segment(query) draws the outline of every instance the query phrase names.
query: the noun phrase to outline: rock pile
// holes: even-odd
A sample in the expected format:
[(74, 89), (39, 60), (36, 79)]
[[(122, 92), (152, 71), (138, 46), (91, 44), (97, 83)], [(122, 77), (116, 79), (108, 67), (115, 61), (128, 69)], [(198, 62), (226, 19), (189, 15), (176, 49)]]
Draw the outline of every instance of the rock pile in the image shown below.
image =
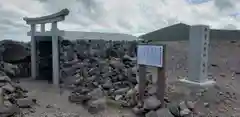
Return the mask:
[[(103, 110), (107, 106), (124, 107), (128, 107), (132, 108), (133, 112), (138, 115), (144, 115), (147, 117), (187, 117), (193, 114), (193, 109), (190, 107), (188, 102), (181, 103), (177, 105), (168, 104), (169, 100), (166, 99), (165, 102), (161, 102), (156, 96), (156, 86), (153, 82), (152, 76), (149, 74), (147, 74), (147, 82), (145, 92), (145, 98), (142, 104), (139, 99), (138, 82), (138, 70), (136, 62), (136, 43), (127, 42), (123, 42), (105, 41), (101, 40), (99, 41), (82, 41), (76, 42), (64, 41), (64, 44), (62, 44), (61, 57), (61, 79), (66, 87), (72, 89), (72, 93), (69, 97), (69, 101), (74, 103), (81, 104), (87, 107), (88, 111), (93, 114)], [(166, 107), (162, 108), (166, 103), (168, 103)]]
[[(182, 102), (181, 103), (177, 105), (178, 104), (170, 104), (169, 107), (165, 108), (160, 108), (153, 110), (152, 110), (145, 112), (145, 117), (191, 117), (196, 116), (195, 112), (194, 111), (194, 104), (191, 102), (184, 101)], [(146, 111), (145, 107), (144, 110)]]
[(162, 103), (154, 96), (149, 96), (144, 100), (143, 104), (139, 104), (133, 108), (133, 112), (137, 115), (148, 117), (190, 117), (197, 116), (198, 114), (195, 109), (195, 103), (194, 103), (190, 101), (181, 101), (179, 104), (174, 102), (170, 103), (163, 102), (166, 103), (165, 107), (161, 107)]
[(18, 83), (11, 81), (11, 79), (7, 76), (1, 76), (0, 79), (0, 116), (3, 117), (7, 117), (15, 115), (21, 114), (21, 109), (24, 108), (30, 108), (37, 102), (35, 101), (37, 100), (28, 98), (26, 90), (20, 87)]
[(196, 113), (195, 107), (195, 103), (194, 103), (190, 101), (180, 101), (180, 103), (177, 103), (173, 101), (172, 102), (166, 97), (164, 98), (164, 102), (162, 102), (157, 98), (156, 93), (156, 84), (153, 83), (151, 77), (147, 77), (148, 81), (148, 84), (146, 88), (145, 89), (144, 99), (142, 102), (140, 101), (139, 100), (136, 106), (132, 108), (132, 111), (137, 115), (148, 117), (190, 117), (198, 115), (198, 113)]
[(30, 108), (36, 101), (37, 100), (30, 99), (28, 98), (26, 90), (20, 87), (18, 83), (13, 81), (11, 78), (23, 75), (24, 74), (26, 75), (30, 73), (29, 71), (21, 72), (25, 70), (20, 68), (22, 67), (28, 69), (30, 68), (30, 60), (26, 61), (27, 56), (29, 56), (29, 54), (27, 48), (24, 43), (20, 43), (8, 40), (2, 40), (4, 41), (0, 41), (0, 57), (1, 55), (0, 62), (0, 117), (8, 117), (21, 114), (21, 109), (24, 108)]
[[(82, 48), (74, 50), (73, 45), (68, 44), (65, 48), (66, 55), (72, 54), (75, 58), (68, 56), (64, 56), (61, 58), (65, 58), (62, 65), (62, 79), (65, 85), (66, 86), (74, 90), (69, 98), (70, 101), (75, 103), (88, 104), (88, 107), (94, 110), (95, 106), (99, 108), (103, 108), (104, 107), (97, 104), (95, 104), (104, 102), (104, 96), (108, 100), (117, 101), (120, 105), (125, 106), (132, 106), (136, 105), (136, 102), (130, 102), (132, 90), (137, 88), (135, 88), (137, 83), (136, 76), (137, 72), (136, 61), (134, 54), (137, 54), (128, 50), (126, 45), (120, 43), (124, 42), (107, 42), (103, 41), (97, 42), (93, 41), (89, 42), (91, 43), (82, 41), (79, 45), (75, 45), (75, 48)], [(131, 52), (131, 56), (127, 54)]]
[(26, 77), (30, 76), (30, 51), (29, 46), (25, 43), (17, 42), (9, 40), (2, 40), (4, 41), (0, 41), (0, 61), (1, 65), (2, 65), (0, 70), (5, 72), (8, 76), (15, 77)]
[[(98, 41), (82, 41), (77, 43), (66, 42), (65, 40), (61, 55), (62, 61), (61, 69), (62, 71), (62, 80), (65, 86), (72, 89), (73, 91), (69, 97), (69, 101), (72, 102), (85, 105), (90, 113), (96, 113), (103, 110), (108, 105), (116, 107), (131, 107), (136, 114), (144, 114), (149, 115), (148, 111), (152, 113), (159, 109), (164, 102), (160, 102), (156, 97), (156, 88), (152, 81), (150, 73), (147, 76), (147, 87), (145, 93), (146, 98), (143, 104), (140, 104), (139, 98), (138, 85), (138, 80), (137, 76), (138, 70), (136, 62), (136, 44), (130, 42)], [(159, 111), (160, 114), (166, 112), (166, 108), (164, 111)]]

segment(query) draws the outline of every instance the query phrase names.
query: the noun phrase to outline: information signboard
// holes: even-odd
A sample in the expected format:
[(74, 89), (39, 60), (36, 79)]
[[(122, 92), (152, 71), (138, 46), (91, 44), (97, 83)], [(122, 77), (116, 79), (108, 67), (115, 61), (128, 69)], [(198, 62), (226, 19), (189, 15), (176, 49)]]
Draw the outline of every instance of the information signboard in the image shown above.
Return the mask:
[(164, 49), (163, 51), (163, 46), (159, 45), (138, 45), (137, 52), (137, 63), (141, 65), (144, 65), (158, 67), (163, 67), (163, 57), (164, 55), (163, 53)]

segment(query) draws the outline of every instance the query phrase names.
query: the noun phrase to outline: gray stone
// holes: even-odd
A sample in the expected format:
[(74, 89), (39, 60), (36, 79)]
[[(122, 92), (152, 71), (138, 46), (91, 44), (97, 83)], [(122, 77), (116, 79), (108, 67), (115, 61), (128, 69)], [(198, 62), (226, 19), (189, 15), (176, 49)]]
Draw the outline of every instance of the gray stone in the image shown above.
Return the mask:
[(76, 87), (73, 92), (79, 93), (82, 94), (86, 94), (91, 91), (89, 88), (83, 87)]
[(187, 106), (185, 102), (186, 101), (182, 101), (182, 103), (181, 101), (179, 105), (180, 111), (180, 115), (183, 116), (189, 115), (191, 112)]
[(67, 76), (73, 76), (75, 74), (76, 70), (76, 69), (71, 67), (69, 68), (64, 68), (63, 67), (62, 72), (65, 72), (63, 73)]
[(7, 107), (5, 106), (0, 106), (0, 117), (9, 117), (14, 115), (15, 114), (19, 113), (20, 111), (20, 110), (16, 105), (12, 105)]
[(95, 80), (97, 77), (95, 76), (90, 76), (92, 77), (88, 77), (87, 80), (91, 82)]
[(4, 66), (3, 71), (13, 76), (17, 75), (16, 74), (16, 70), (19, 68), (17, 66), (9, 63), (4, 63)]
[(0, 87), (4, 86), (6, 84), (4, 82), (0, 82)]
[(0, 76), (0, 82), (11, 82), (11, 79), (7, 76)]
[(122, 108), (121, 102), (111, 99), (107, 99), (107, 106), (113, 108), (117, 108), (118, 109)]
[(170, 111), (168, 111), (170, 110), (166, 108), (163, 108), (159, 109), (155, 112), (157, 113), (157, 117), (174, 117), (174, 115), (172, 115)]
[(186, 101), (186, 105), (190, 110), (194, 110), (195, 107), (195, 103), (191, 101)]
[(210, 105), (209, 103), (205, 102), (204, 105), (207, 109)]
[(124, 88), (121, 88), (115, 91), (114, 93), (117, 95), (118, 94), (122, 94), (126, 93), (129, 89), (128, 87)]
[(169, 110), (173, 115), (179, 117), (177, 116), (181, 116), (180, 115), (179, 105), (174, 103), (171, 103), (168, 108), (169, 108)]
[(26, 98), (20, 98), (22, 99), (17, 99), (17, 105), (21, 108), (30, 108), (34, 103), (32, 99)]
[(77, 63), (79, 64), (74, 64), (72, 67), (72, 68), (77, 69), (82, 69), (84, 67), (84, 63)]
[(16, 88), (11, 85), (10, 83), (6, 83), (2, 88), (5, 90), (10, 92), (14, 92)]
[(94, 100), (90, 100), (88, 103), (88, 112), (92, 113), (90, 114), (95, 114), (105, 109), (106, 107), (106, 99), (104, 98), (99, 98), (101, 99)]
[(107, 80), (102, 86), (103, 88), (107, 89), (111, 88), (113, 84), (112, 83), (110, 80)]
[(66, 68), (72, 67), (72, 65), (77, 64), (80, 62), (78, 61), (66, 61), (68, 62), (64, 62), (63, 67)]
[(8, 100), (4, 100), (4, 105), (8, 107), (14, 105)]
[(180, 113), (181, 116), (186, 117), (190, 116), (192, 114), (190, 110), (188, 109), (183, 109), (185, 110), (181, 110)]
[(150, 95), (152, 95), (156, 94), (157, 88), (156, 86), (152, 85), (148, 87), (147, 90)]
[(63, 80), (65, 85), (71, 85), (76, 83), (81, 77), (76, 75), (72, 76), (70, 76), (66, 78)]
[(104, 93), (103, 92), (100, 88), (97, 88), (92, 91), (87, 94), (92, 98), (90, 99), (96, 100), (94, 99), (99, 99), (103, 97), (104, 97)]
[(129, 90), (128, 91), (125, 96), (128, 97), (134, 97), (132, 96), (136, 95), (137, 91), (138, 90), (136, 90), (133, 88)]
[(132, 77), (133, 72), (131, 68), (129, 68), (125, 70), (125, 75), (128, 77)]
[(150, 110), (153, 110), (159, 108), (161, 105), (160, 99), (159, 101), (156, 96), (151, 96), (145, 99), (144, 100), (144, 107), (143, 105), (144, 109)]
[[(0, 70), (0, 76), (7, 76), (5, 72)], [(1, 63), (0, 62), (0, 64), (1, 64)]]
[(158, 117), (157, 113), (155, 111), (151, 111), (146, 114), (145, 113), (145, 117)]
[(84, 103), (89, 100), (91, 99), (91, 97), (87, 95), (75, 94), (71, 94), (68, 98), (69, 101), (73, 103)]
[(124, 68), (124, 64), (122, 63), (118, 60), (111, 60), (110, 62), (110, 66), (111, 64), (114, 68), (123, 69)]
[(116, 95), (115, 98), (115, 100), (119, 100), (124, 97), (123, 96), (123, 95)]
[(139, 115), (141, 115), (145, 113), (146, 111), (145, 112), (144, 108), (142, 108), (134, 107), (132, 110), (134, 114)]

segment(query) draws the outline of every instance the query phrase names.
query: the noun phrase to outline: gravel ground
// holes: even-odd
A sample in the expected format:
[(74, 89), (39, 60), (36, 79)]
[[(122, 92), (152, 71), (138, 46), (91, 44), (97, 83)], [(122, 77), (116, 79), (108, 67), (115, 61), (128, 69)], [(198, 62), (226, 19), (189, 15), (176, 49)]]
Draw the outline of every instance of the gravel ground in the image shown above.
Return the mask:
[(240, 76), (239, 71), (240, 61), (240, 57), (239, 53), (240, 49), (240, 41), (233, 42), (221, 41), (215, 42), (217, 41), (211, 41), (209, 49), (209, 69), (208, 74), (209, 78), (216, 80), (216, 86), (209, 88), (208, 90), (204, 89), (200, 89), (200, 93), (194, 93), (194, 95), (189, 95), (190, 90), (191, 88), (182, 85), (178, 85), (178, 84), (174, 82), (177, 78), (181, 78), (187, 76), (187, 54), (188, 46), (186, 42), (169, 42), (167, 48), (167, 62), (168, 74), (167, 72), (169, 84), (169, 89), (172, 90), (168, 92), (169, 100), (175, 101), (179, 100), (189, 100), (197, 102), (195, 105), (197, 111), (202, 113), (206, 117), (229, 117), (233, 116), (236, 117), (240, 117), (240, 101), (237, 99), (240, 99)]
[[(240, 62), (240, 57), (239, 53), (240, 47), (240, 42), (228, 42), (225, 41), (221, 42), (211, 42), (209, 52), (209, 76), (217, 81), (216, 86), (209, 88), (208, 90), (204, 89), (200, 89), (197, 93), (189, 94), (190, 88), (182, 85), (178, 85), (178, 84), (174, 82), (178, 78), (185, 77), (187, 74), (187, 52), (188, 48), (187, 43), (183, 42), (174, 42), (168, 43), (167, 50), (167, 68), (168, 88), (168, 92), (167, 94), (171, 102), (175, 102), (185, 100), (190, 100), (196, 102), (195, 107), (196, 111), (201, 113), (205, 117), (229, 117), (233, 116), (236, 117), (240, 117), (240, 101), (238, 100), (240, 97), (240, 74), (240, 68), (239, 70)], [(46, 117), (45, 115), (49, 115), (47, 117), (101, 117), (122, 117), (124, 114), (124, 117), (135, 117), (129, 111), (121, 110), (109, 109), (97, 115), (92, 115), (87, 112), (82, 106), (74, 104), (70, 104), (68, 101), (68, 96), (69, 92), (65, 91), (61, 96), (60, 91), (45, 82), (39, 81), (25, 80), (21, 80), (21, 85), (30, 91), (31, 95), (36, 97), (40, 104), (40, 105), (35, 107), (34, 112), (24, 116), (29, 117)]]
[(51, 85), (46, 82), (42, 81), (35, 81), (27, 79), (24, 79), (20, 81), (22, 86), (23, 87), (29, 90), (29, 93), (30, 97), (34, 97), (38, 100), (39, 104), (39, 105), (34, 107), (34, 109), (31, 109), (29, 113), (29, 110), (24, 110), (25, 114), (25, 116), (23, 117), (134, 117), (129, 111), (116, 109), (107, 109), (103, 112), (102, 112), (97, 115), (92, 115), (85, 109), (80, 105), (72, 104), (68, 102), (68, 97), (70, 92), (66, 90), (61, 94), (60, 95), (60, 91), (55, 88)]

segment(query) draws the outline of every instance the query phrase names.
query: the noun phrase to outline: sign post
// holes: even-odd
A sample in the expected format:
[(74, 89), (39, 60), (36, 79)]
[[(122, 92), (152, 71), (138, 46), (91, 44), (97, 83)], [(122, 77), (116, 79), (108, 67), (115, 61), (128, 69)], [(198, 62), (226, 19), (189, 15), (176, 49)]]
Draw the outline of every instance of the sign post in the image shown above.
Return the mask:
[(146, 70), (148, 66), (155, 67), (157, 68), (157, 79), (156, 83), (157, 89), (156, 91), (157, 97), (161, 102), (163, 107), (164, 103), (164, 96), (166, 83), (165, 70), (165, 57), (166, 45), (138, 45), (137, 52), (137, 62), (139, 66), (139, 97), (141, 102), (143, 101), (144, 97), (145, 90), (146, 84)]

